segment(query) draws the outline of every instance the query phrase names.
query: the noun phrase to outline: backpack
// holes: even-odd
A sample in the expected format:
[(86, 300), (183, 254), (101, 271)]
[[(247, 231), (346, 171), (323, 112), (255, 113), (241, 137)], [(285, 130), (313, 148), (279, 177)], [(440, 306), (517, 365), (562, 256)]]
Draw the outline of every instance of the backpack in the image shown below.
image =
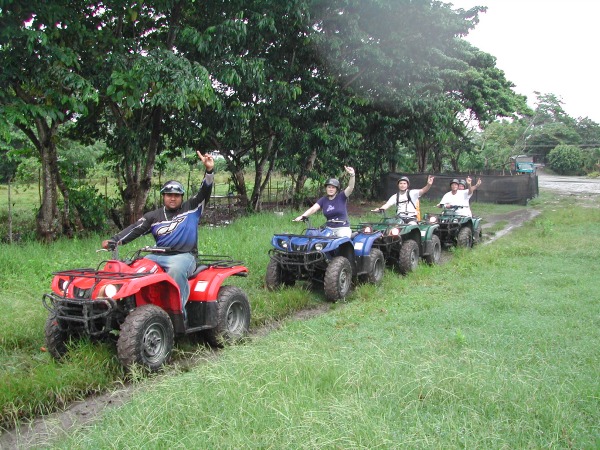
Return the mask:
[[(418, 198), (416, 204), (412, 199), (410, 194), (410, 190), (407, 190), (407, 196), (408, 200), (406, 200), (409, 202), (415, 207), (417, 219), (419, 221), (421, 220), (420, 207), (420, 202)], [(396, 197), (396, 206), (397, 210), (400, 203), (405, 203), (406, 201), (400, 202), (399, 199), (399, 192), (397, 192)]]

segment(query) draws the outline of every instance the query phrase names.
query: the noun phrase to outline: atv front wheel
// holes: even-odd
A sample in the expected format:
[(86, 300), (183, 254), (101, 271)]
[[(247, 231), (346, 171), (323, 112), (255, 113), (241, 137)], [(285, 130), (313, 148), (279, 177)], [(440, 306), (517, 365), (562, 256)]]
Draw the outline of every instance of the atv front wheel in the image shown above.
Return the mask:
[(402, 274), (406, 274), (413, 271), (417, 268), (419, 260), (419, 247), (417, 242), (412, 239), (408, 239), (402, 243), (402, 246), (400, 250), (398, 265), (398, 269)]
[(364, 276), (363, 280), (373, 284), (379, 284), (382, 280), (384, 275), (385, 269), (385, 257), (383, 253), (380, 249), (373, 248), (369, 256), (367, 265), (368, 269), (368, 273)]
[(217, 327), (204, 332), (205, 339), (211, 346), (223, 346), (224, 343), (231, 344), (241, 340), (248, 333), (250, 324), (250, 304), (247, 296), (244, 291), (237, 286), (222, 286), (219, 290), (217, 301)]
[(348, 259), (342, 256), (338, 256), (333, 258), (329, 263), (325, 272), (324, 283), (324, 291), (327, 300), (333, 302), (345, 298), (349, 291), (351, 286), (352, 274), (352, 268)]
[(48, 317), (45, 324), (45, 342), (47, 351), (55, 360), (59, 360), (63, 358), (67, 352), (67, 343), (70, 338), (69, 333), (60, 329), (57, 318), (54, 313), (49, 313)]
[(437, 235), (433, 235), (431, 241), (431, 253), (424, 258), (427, 264), (432, 265), (439, 264), (441, 257), (441, 243), (440, 239)]
[(457, 246), (460, 247), (464, 247), (468, 248), (472, 247), (473, 242), (472, 235), (472, 230), (468, 226), (464, 226), (466, 227), (461, 228), (457, 236)]
[(174, 332), (172, 323), (167, 313), (157, 305), (143, 305), (133, 310), (126, 318), (122, 325), (117, 343), (118, 358), (125, 367), (129, 367), (135, 363), (142, 365), (153, 371), (157, 370), (168, 361), (174, 344)]
[(265, 279), (265, 283), (268, 290), (274, 290), (283, 285), (288, 286), (292, 286), (295, 284), (295, 280), (293, 276), (289, 272), (285, 271), (277, 261), (271, 258), (266, 269)]

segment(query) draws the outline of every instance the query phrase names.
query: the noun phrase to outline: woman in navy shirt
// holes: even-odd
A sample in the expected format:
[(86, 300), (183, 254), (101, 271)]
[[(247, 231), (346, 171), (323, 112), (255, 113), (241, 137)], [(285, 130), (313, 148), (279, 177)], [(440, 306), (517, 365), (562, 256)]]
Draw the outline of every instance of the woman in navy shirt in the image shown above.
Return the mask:
[(343, 237), (351, 237), (351, 230), (347, 210), (347, 204), (348, 198), (353, 191), (355, 183), (355, 172), (353, 168), (344, 166), (345, 170), (350, 175), (350, 180), (348, 185), (345, 190), (341, 191), (339, 179), (331, 178), (325, 182), (326, 195), (322, 197), (312, 206), (301, 215), (294, 219), (294, 221), (302, 221), (307, 217), (322, 209), (322, 211), (327, 221), (326, 226), (331, 229), (336, 236)]

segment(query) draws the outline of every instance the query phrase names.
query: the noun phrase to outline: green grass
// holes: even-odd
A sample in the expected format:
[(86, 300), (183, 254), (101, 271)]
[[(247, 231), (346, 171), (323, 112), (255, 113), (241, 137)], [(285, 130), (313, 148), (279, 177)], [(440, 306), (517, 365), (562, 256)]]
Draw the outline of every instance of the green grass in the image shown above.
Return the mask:
[[(201, 358), (211, 352), (184, 339), (177, 344), (175, 361), (166, 371), (175, 377), (157, 380), (166, 397), (141, 398), (115, 415), (128, 418), (126, 427), (153, 423), (150, 415), (166, 425), (148, 434), (127, 431), (128, 441), (113, 441), (101, 428), (81, 440), (80, 447), (166, 446), (169, 438), (182, 446), (207, 441), (206, 447), (344, 447), (465, 446), (478, 447), (565, 446), (568, 441), (592, 448), (599, 436), (597, 427), (599, 387), (592, 365), (598, 358), (598, 305), (591, 276), (598, 264), (598, 210), (569, 207), (543, 195), (534, 206), (548, 210), (530, 225), (489, 246), (482, 246), (471, 252), (455, 252), (455, 260), (440, 267), (423, 267), (404, 279), (389, 271), (381, 286), (361, 286), (353, 292), (348, 304), (334, 305), (331, 314), (308, 321), (287, 323), (283, 329), (245, 346), (225, 350), (218, 362), (188, 368), (182, 358), (196, 352)], [(0, 304), (4, 312), (0, 324), (0, 402), (1, 424), (5, 426), (61, 407), (92, 392), (107, 391), (126, 380), (112, 347), (80, 342), (65, 363), (57, 364), (42, 350), (45, 314), (40, 295), (48, 290), (52, 270), (96, 266), (104, 255), (94, 253), (105, 235), (92, 238), (58, 242), (50, 246), (32, 243), (0, 247)], [(227, 227), (201, 227), (199, 244), (200, 252), (228, 254), (248, 264), (250, 277), (230, 280), (247, 291), (252, 304), (252, 325), (254, 329), (298, 311), (323, 305), (324, 297), (301, 286), (268, 293), (262, 284), (273, 232), (301, 232), (303, 225), (290, 222), (298, 211), (285, 211), (283, 216), (265, 213), (241, 219)], [(521, 208), (516, 206), (475, 204), (474, 213), (482, 216)], [(174, 402), (173, 412), (157, 406), (151, 412), (143, 406), (156, 401), (158, 406)], [(132, 250), (147, 243), (142, 239), (127, 246)], [(556, 431), (560, 420), (566, 423), (562, 436)], [(487, 427), (498, 436), (487, 439)], [(134, 373), (129, 379), (144, 381)], [(516, 434), (511, 441), (503, 433)]]
[(136, 394), (131, 402), (107, 412), (99, 422), (57, 443), (56, 448), (518, 448), (598, 448), (600, 444), (600, 380), (597, 369), (600, 358), (600, 301), (597, 295), (596, 273), (600, 267), (600, 209), (578, 208), (565, 203), (500, 240), (460, 253), (445, 266), (423, 267), (404, 279), (388, 272), (381, 286), (364, 286), (354, 291), (349, 303), (335, 306), (329, 313), (309, 320), (285, 322), (284, 327), (246, 345), (226, 349), (217, 360), (204, 363), (181, 375), (158, 379)]

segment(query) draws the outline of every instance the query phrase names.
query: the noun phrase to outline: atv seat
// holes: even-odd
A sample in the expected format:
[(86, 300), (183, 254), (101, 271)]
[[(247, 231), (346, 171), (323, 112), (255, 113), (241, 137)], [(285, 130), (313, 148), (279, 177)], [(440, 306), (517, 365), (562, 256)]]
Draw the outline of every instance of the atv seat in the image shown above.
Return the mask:
[(190, 279), (192, 279), (198, 275), (198, 274), (204, 270), (208, 269), (209, 266), (205, 265), (201, 264), (203, 265), (198, 265), (191, 275), (187, 278)]

